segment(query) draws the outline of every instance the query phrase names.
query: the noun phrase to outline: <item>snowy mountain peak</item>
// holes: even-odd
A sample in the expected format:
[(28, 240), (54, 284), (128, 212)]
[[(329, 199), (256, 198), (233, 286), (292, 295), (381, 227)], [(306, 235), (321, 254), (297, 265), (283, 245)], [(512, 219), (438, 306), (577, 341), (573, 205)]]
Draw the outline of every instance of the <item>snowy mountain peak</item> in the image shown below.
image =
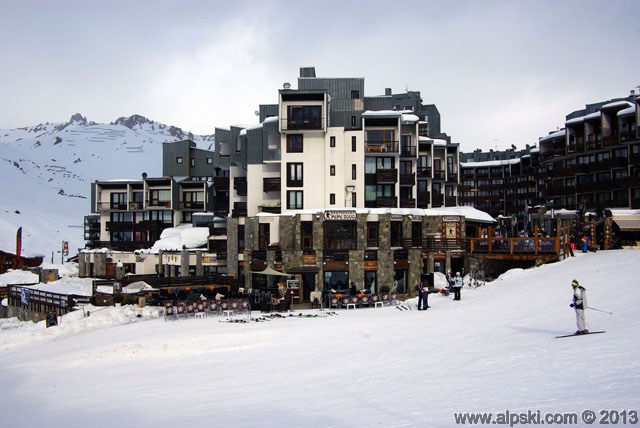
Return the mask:
[(68, 124), (83, 125), (88, 125), (87, 119), (79, 113), (75, 113), (77, 114), (72, 115), (70, 120), (69, 120)]
[(69, 241), (71, 254), (84, 246), (83, 217), (91, 213), (90, 198), (90, 182), (97, 180), (124, 179), (138, 178), (143, 171), (154, 177), (162, 174), (162, 143), (189, 138), (201, 148), (211, 150), (214, 136), (201, 136), (186, 132), (180, 128), (159, 123), (140, 115), (119, 118), (111, 124), (101, 124), (90, 121), (80, 113), (76, 113), (65, 123), (47, 123), (29, 127), (0, 130), (0, 178), (2, 182), (12, 184), (4, 187), (2, 192), (3, 208), (0, 212), (0, 250), (15, 252), (15, 239), (17, 227), (23, 226), (23, 255), (49, 254), (59, 250), (62, 241)]

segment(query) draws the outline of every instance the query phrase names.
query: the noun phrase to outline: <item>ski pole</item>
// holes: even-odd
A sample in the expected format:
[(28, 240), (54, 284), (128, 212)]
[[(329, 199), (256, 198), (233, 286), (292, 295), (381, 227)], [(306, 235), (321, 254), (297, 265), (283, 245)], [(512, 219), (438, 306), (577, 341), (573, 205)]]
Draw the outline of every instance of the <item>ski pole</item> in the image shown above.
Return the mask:
[(591, 307), (588, 307), (588, 309), (596, 310), (597, 311), (606, 313), (612, 315), (612, 312), (606, 311), (599, 309)]

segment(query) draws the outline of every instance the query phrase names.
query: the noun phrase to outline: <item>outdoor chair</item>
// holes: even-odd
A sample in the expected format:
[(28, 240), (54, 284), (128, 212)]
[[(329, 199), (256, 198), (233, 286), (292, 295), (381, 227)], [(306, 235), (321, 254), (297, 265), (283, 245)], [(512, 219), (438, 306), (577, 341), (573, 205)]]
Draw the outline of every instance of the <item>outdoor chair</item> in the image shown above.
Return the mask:
[(209, 300), (207, 305), (208, 313), (210, 316), (214, 314), (219, 316), (220, 312), (220, 308), (219, 303), (215, 300)]
[(370, 295), (365, 294), (360, 297), (360, 307), (368, 307), (370, 304)]
[(371, 296), (371, 300), (369, 300), (373, 303), (374, 307), (375, 308), (382, 307), (384, 306), (384, 302), (382, 302), (379, 295), (378, 294), (374, 294), (372, 295)]
[(206, 314), (207, 304), (208, 303), (204, 300), (199, 300), (195, 305), (195, 318), (204, 318)]
[(192, 301), (188, 301), (186, 304), (186, 307), (187, 317), (195, 317), (196, 309), (196, 303)]
[(180, 317), (184, 317), (186, 319), (188, 315), (187, 314), (187, 309), (185, 301), (178, 301), (176, 307), (176, 313), (177, 319), (180, 319)]
[(166, 322), (169, 318), (170, 319), (175, 321), (177, 319), (176, 314), (176, 310), (173, 304), (173, 301), (167, 300), (169, 301), (165, 301), (164, 306), (165, 309), (164, 314), (164, 318)]
[(396, 292), (390, 294), (390, 300), (392, 305), (397, 305), (401, 302), (399, 302), (399, 297), (398, 293), (394, 293)]
[(336, 298), (338, 297), (334, 295), (328, 295), (328, 307), (331, 308), (336, 308), (336, 309), (340, 308), (340, 299)]
[(387, 293), (383, 293), (381, 296), (381, 300), (384, 306), (386, 306), (390, 304), (390, 295)]
[(343, 296), (341, 299), (341, 307), (349, 309), (348, 308), (348, 306), (351, 302), (351, 296)]

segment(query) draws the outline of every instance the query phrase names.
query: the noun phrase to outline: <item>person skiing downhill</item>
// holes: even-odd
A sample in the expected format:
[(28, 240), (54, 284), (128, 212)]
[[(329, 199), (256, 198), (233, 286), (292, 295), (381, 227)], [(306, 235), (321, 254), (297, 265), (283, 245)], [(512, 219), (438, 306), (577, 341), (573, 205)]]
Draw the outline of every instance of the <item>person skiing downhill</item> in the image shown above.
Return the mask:
[(570, 307), (574, 308), (576, 313), (577, 327), (578, 329), (575, 334), (577, 335), (590, 333), (589, 332), (586, 325), (585, 316), (585, 309), (587, 308), (586, 291), (584, 287), (580, 286), (578, 281), (574, 279), (571, 284), (573, 289), (573, 298)]

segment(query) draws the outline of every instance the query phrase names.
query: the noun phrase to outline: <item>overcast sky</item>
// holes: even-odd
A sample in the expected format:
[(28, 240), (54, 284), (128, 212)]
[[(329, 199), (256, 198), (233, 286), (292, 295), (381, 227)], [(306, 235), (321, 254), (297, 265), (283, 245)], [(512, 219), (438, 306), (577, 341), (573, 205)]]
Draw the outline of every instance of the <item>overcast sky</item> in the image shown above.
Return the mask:
[(441, 114), (443, 128), (464, 151), (536, 144), (539, 137), (564, 125), (565, 115), (590, 103), (626, 96), (640, 84), (640, 0), (528, 1), (474, 0), (405, 2), (333, 0), (316, 2), (298, 1), (170, 1), (162, 0), (92, 1), (0, 0), (2, 23), (0, 27), (0, 128), (12, 128), (48, 122), (62, 122), (78, 111), (95, 122), (108, 123), (121, 116), (137, 114), (199, 134), (212, 134), (215, 126), (258, 123), (254, 114), (259, 104), (277, 103), (277, 91), (285, 81), (296, 85), (300, 66), (315, 66), (318, 77), (365, 77), (365, 95), (381, 95), (388, 86), (395, 92), (420, 91), (424, 102), (436, 104)]

